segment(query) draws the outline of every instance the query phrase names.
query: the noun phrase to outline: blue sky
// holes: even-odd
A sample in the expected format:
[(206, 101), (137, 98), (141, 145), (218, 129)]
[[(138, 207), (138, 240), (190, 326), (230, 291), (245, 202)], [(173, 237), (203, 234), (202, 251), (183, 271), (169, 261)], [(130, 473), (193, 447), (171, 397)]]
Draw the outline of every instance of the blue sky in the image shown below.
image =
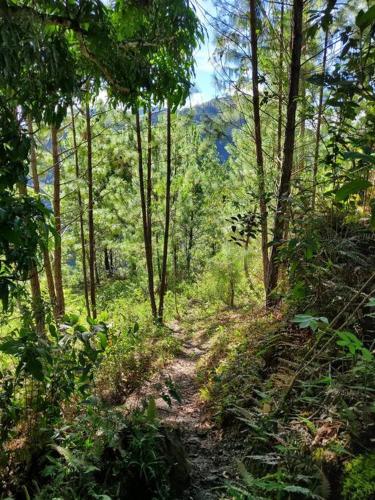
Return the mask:
[(196, 62), (196, 67), (195, 92), (191, 94), (190, 100), (192, 105), (205, 102), (215, 97), (216, 92), (214, 80), (214, 69), (211, 60), (214, 47), (214, 33), (207, 20), (206, 10), (209, 13), (214, 14), (215, 10), (211, 0), (193, 0), (198, 16), (205, 27), (207, 32), (205, 42), (195, 54)]

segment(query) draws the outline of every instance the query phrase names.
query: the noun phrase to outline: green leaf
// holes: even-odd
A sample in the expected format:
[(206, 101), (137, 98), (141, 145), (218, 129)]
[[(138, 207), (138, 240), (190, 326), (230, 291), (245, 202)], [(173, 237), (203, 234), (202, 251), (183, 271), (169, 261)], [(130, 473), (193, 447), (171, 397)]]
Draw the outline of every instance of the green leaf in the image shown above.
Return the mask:
[(319, 326), (319, 323), (323, 323), (328, 324), (328, 319), (325, 317), (316, 317), (309, 315), (301, 314), (297, 314), (292, 320), (293, 323), (297, 323), (298, 324), (300, 328), (309, 328), (313, 331), (315, 332)]
[(362, 31), (372, 24), (375, 20), (375, 5), (371, 6), (365, 13), (363, 10), (360, 10), (356, 18), (356, 24), (360, 29)]
[(362, 153), (358, 152), (345, 152), (343, 155), (345, 159), (359, 159), (370, 163), (375, 164), (375, 156)]
[(6, 354), (12, 355), (16, 355), (20, 351), (19, 350), (24, 344), (23, 340), (19, 339), (10, 339), (0, 344), (0, 351)]
[(103, 351), (107, 347), (108, 341), (107, 336), (102, 332), (98, 332), (98, 335), (97, 333), (100, 343), (100, 345)]
[(39, 359), (34, 356), (30, 355), (27, 359), (25, 369), (26, 373), (27, 372), (34, 378), (39, 381), (43, 381), (44, 377), (43, 366)]
[(366, 180), (361, 178), (357, 178), (345, 184), (340, 188), (336, 192), (335, 197), (336, 201), (342, 201), (347, 200), (350, 196), (359, 192), (372, 186), (370, 182)]
[(154, 421), (157, 415), (157, 410), (156, 406), (155, 399), (151, 397), (149, 400), (147, 408), (147, 417), (149, 421)]
[(366, 348), (364, 346), (362, 349), (361, 347), (361, 352), (363, 359), (363, 360), (368, 361), (372, 361), (374, 358), (373, 354)]

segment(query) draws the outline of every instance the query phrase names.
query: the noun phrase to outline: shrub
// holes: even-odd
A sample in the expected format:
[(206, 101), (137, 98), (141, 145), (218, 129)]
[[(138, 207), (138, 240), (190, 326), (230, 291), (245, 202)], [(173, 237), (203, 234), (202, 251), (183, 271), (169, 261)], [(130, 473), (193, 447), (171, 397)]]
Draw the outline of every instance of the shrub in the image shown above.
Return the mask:
[(343, 486), (343, 495), (345, 499), (356, 500), (366, 500), (375, 497), (375, 452), (372, 453), (360, 455), (345, 464), (345, 472)]
[(156, 414), (155, 402), (151, 399), (144, 410), (138, 410), (128, 417), (119, 411), (105, 409), (94, 405), (85, 405), (80, 413), (69, 425), (65, 425), (55, 432), (54, 441), (46, 458), (39, 484), (35, 492), (35, 500), (48, 500), (52, 498), (70, 499), (121, 498), (128, 499), (155, 498), (165, 499), (169, 497), (168, 474), (169, 470), (166, 458), (162, 452), (164, 436), (161, 432)]

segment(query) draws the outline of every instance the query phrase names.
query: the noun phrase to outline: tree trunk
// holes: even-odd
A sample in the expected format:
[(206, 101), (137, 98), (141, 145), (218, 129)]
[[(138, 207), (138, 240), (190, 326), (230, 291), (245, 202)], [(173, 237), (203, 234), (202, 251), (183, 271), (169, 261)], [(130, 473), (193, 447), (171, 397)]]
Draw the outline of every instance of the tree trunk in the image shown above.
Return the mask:
[(41, 291), (40, 282), (37, 268), (35, 264), (34, 264), (31, 270), (30, 280), (32, 300), (32, 307), (35, 320), (36, 330), (39, 336), (45, 336), (45, 313), (43, 301)]
[(79, 215), (80, 236), (81, 246), (82, 270), (83, 274), (84, 292), (85, 301), (87, 316), (91, 317), (89, 297), (88, 282), (87, 272), (86, 249), (86, 245), (84, 229), (83, 212), (83, 206), (81, 193), (80, 186), (80, 173), (78, 153), (78, 149), (75, 125), (75, 122), (73, 106), (71, 106), (72, 129), (73, 137), (73, 142), (75, 162), (75, 173), (77, 184), (77, 196)]
[[(39, 336), (45, 336), (45, 314), (43, 301), (41, 293), (40, 283), (39, 278), (37, 267), (35, 263), (33, 263), (30, 270), (30, 283), (32, 302), (32, 310), (34, 318), (35, 323), (36, 331)], [(27, 196), (27, 191), (26, 184), (20, 182), (18, 186), (19, 188), (19, 192), (21, 197)]]
[(87, 146), (87, 171), (88, 193), (88, 222), (89, 244), (89, 266), (90, 288), (90, 294), (92, 317), (95, 319), (97, 315), (96, 302), (96, 280), (95, 269), (96, 265), (95, 258), (95, 246), (94, 223), (94, 211), (93, 188), (93, 179), (92, 156), (92, 143), (91, 126), (90, 107), (87, 95), (86, 110), (86, 124)]
[(62, 257), (61, 234), (61, 210), (60, 187), (60, 162), (58, 144), (58, 131), (56, 127), (52, 125), (51, 133), (54, 180), (54, 192), (53, 203), (56, 231), (57, 235), (55, 239), (54, 260), (53, 264), (56, 296), (56, 314), (58, 319), (61, 319), (65, 312), (65, 306), (64, 293), (62, 279)]
[(154, 283), (153, 266), (151, 249), (149, 243), (149, 238), (148, 217), (146, 203), (143, 168), (142, 144), (140, 120), (139, 112), (137, 109), (136, 114), (136, 124), (137, 146), (138, 159), (139, 181), (140, 196), (141, 204), (143, 227), (144, 244), (148, 279), (148, 285), (151, 308), (153, 318), (157, 320), (157, 311), (154, 288)]
[(151, 103), (148, 108), (147, 131), (147, 176), (146, 199), (146, 206), (148, 233), (148, 243), (150, 250), (151, 256), (153, 255), (152, 248), (152, 215), (151, 211), (152, 209), (151, 205), (152, 191), (152, 120)]
[(106, 246), (104, 249), (104, 265), (107, 276), (109, 276), (111, 275), (111, 271), (110, 264), (108, 248)]
[[(57, 322), (57, 318), (58, 319), (56, 303), (56, 294), (51, 262), (49, 253), (47, 245), (43, 250), (44, 269), (46, 274), (47, 284), (51, 305), (54, 317)], [(30, 151), (30, 159), (33, 183), (35, 193), (38, 194), (40, 193), (40, 187), (38, 174), (37, 169), (37, 162), (34, 139), (33, 138), (33, 130), (32, 121), (30, 117), (27, 118), (28, 132), (31, 140)]]
[(289, 91), (286, 122), (282, 169), (277, 202), (277, 207), (274, 224), (274, 244), (272, 248), (269, 273), (268, 292), (268, 299), (267, 303), (270, 307), (278, 302), (275, 297), (270, 296), (274, 293), (278, 283), (278, 275), (280, 264), (278, 258), (278, 254), (279, 246), (282, 242), (285, 231), (289, 199), (291, 188), (291, 179), (295, 141), (296, 116), (297, 102), (299, 88), (302, 38), (303, 0), (294, 0), (293, 7), (293, 38), (291, 62)]
[(177, 246), (175, 242), (173, 244), (173, 261), (174, 281), (174, 294), (175, 308), (178, 320), (179, 318), (180, 320), (180, 315), (178, 307), (177, 294), (177, 287), (178, 267)]
[(260, 111), (258, 76), (258, 55), (256, 0), (250, 0), (250, 20), (251, 42), (252, 78), (252, 86), (253, 94), (252, 98), (253, 108), (254, 126), (256, 153), (258, 184), (259, 207), (260, 205), (261, 227), (262, 255), (263, 267), (263, 278), (265, 291), (267, 292), (268, 272), (269, 261), (268, 254), (268, 233), (267, 210), (265, 191), (265, 177), (263, 156)]
[(232, 308), (234, 307), (235, 291), (235, 284), (233, 280), (231, 278), (230, 283), (230, 292), (229, 297), (230, 307)]
[[(296, 165), (294, 165), (294, 173), (292, 173), (292, 176), (297, 174), (297, 172), (303, 173), (305, 166), (306, 147), (305, 146), (306, 119), (306, 77), (307, 77), (305, 68), (303, 66), (303, 62), (302, 60), (301, 65), (300, 74), (300, 94), (299, 96), (301, 105), (300, 106), (300, 113), (301, 117), (300, 124), (300, 154), (298, 163), (296, 169)], [(307, 46), (306, 45), (305, 35), (302, 30), (302, 40), (301, 55), (301, 59), (305, 58)], [(287, 231), (285, 237), (287, 239)], [(302, 18), (302, 24), (304, 21)]]
[(193, 227), (194, 219), (194, 212), (191, 212), (190, 221), (190, 226), (188, 234), (188, 239), (186, 247), (186, 275), (188, 280), (190, 280), (191, 276), (191, 267), (192, 255), (192, 251), (194, 240), (194, 225)]
[(279, 63), (278, 74), (279, 72), (278, 93), (278, 115), (277, 138), (277, 156), (280, 167), (282, 163), (282, 130), (283, 108), (283, 76), (284, 54), (284, 2), (285, 1), (281, 0), (280, 23), (280, 44)]
[(315, 212), (316, 197), (317, 175), (319, 158), (320, 140), (320, 134), (322, 117), (323, 105), (324, 87), (324, 83), (326, 71), (327, 53), (329, 33), (327, 28), (325, 35), (323, 56), (322, 67), (322, 72), (323, 80), (321, 86), (319, 95), (318, 114), (317, 118), (316, 139), (314, 155), (313, 172), (313, 179), (312, 202), (312, 211)]
[(159, 236), (157, 231), (155, 234), (156, 252), (157, 270), (158, 275), (159, 283), (161, 283), (161, 264), (160, 260), (159, 243)]
[(110, 249), (109, 254), (110, 268), (111, 272), (111, 276), (113, 276), (114, 272), (114, 266), (113, 255), (113, 251), (114, 250)]
[(167, 152), (167, 159), (166, 186), (165, 209), (164, 241), (163, 244), (162, 270), (161, 274), (160, 297), (158, 315), (158, 319), (161, 323), (163, 322), (164, 306), (164, 299), (166, 291), (167, 264), (168, 256), (169, 231), (170, 221), (170, 206), (171, 196), (170, 197), (171, 188), (171, 114), (170, 103), (167, 104), (167, 136), (166, 140)]

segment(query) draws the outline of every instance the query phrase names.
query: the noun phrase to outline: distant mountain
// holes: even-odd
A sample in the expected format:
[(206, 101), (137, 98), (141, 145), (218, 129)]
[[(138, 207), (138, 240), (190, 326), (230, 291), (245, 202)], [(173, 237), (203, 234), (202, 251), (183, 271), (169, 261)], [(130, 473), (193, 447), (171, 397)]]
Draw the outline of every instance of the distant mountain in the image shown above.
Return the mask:
[(220, 115), (225, 107), (232, 105), (232, 99), (229, 97), (222, 97), (213, 99), (204, 103), (193, 106), (190, 108), (183, 108), (181, 111), (182, 114), (187, 114), (193, 112), (193, 120), (197, 123), (203, 123), (208, 133), (213, 134), (216, 138), (216, 145), (220, 161), (225, 162), (229, 156), (226, 146), (231, 143), (232, 137), (232, 132), (235, 127), (241, 125), (240, 121), (230, 124), (225, 124), (220, 117)]

